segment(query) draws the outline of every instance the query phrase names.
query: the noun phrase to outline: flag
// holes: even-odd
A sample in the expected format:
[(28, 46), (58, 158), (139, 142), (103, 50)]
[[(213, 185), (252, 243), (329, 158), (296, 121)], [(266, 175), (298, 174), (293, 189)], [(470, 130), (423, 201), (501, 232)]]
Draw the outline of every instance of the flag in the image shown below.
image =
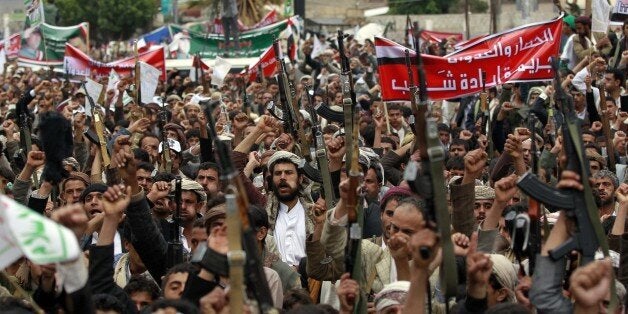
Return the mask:
[[(113, 68), (118, 74), (125, 75), (130, 75), (135, 68), (135, 57), (131, 56), (123, 59), (107, 63), (98, 62), (92, 59), (86, 54), (70, 44), (65, 45), (64, 71), (69, 74), (82, 76), (93, 77), (97, 78), (109, 75)], [(144, 53), (138, 55), (139, 60), (147, 63), (161, 71), (161, 79), (166, 80), (165, 59), (164, 47), (155, 47)]]
[(220, 57), (216, 57), (211, 83), (213, 85), (219, 86), (219, 87), (223, 85), (224, 80), (226, 76), (229, 72), (232, 66), (227, 60)]
[(157, 88), (161, 72), (160, 70), (143, 61), (139, 61), (140, 75), (140, 90), (141, 102), (145, 104), (151, 103), (154, 95)]
[(414, 40), (414, 29), (413, 29), (411, 20), (408, 13), (408, 15), (406, 17), (406, 36), (405, 34), (407, 46), (412, 48), (415, 47)]
[[(482, 91), (482, 71), (486, 72), (485, 87), (491, 87), (509, 82), (518, 82), (551, 80), (554, 74), (550, 62), (552, 57), (558, 55), (562, 28), (562, 16), (557, 19), (547, 22), (531, 24), (486, 37), (453, 53), (443, 57), (422, 55), (429, 99), (435, 100), (450, 99)], [(405, 54), (406, 47), (384, 38), (376, 37), (375, 42), (381, 86), (384, 101), (410, 100)], [(418, 82), (416, 67), (412, 67), (414, 82)], [(411, 51), (412, 61), (415, 62), (415, 52)]]
[(295, 62), (297, 61), (298, 49), (298, 44), (297, 42), (299, 38), (300, 37), (296, 36), (293, 30), (294, 26), (294, 21), (293, 23), (292, 19), (289, 19), (288, 24), (288, 26), (286, 30), (287, 38), (287, 46), (288, 56), (291, 62)]
[(450, 39), (448, 38), (452, 37), (458, 42), (462, 41), (464, 36), (460, 33), (440, 32), (433, 31), (423, 30), (421, 32), (421, 37), (423, 40), (436, 42), (440, 43), (442, 40)]
[(76, 260), (82, 253), (75, 235), (71, 230), (20, 204), (5, 195), (0, 195), (0, 269), (4, 269), (24, 255), (35, 264), (46, 264)]
[(259, 69), (261, 64), (262, 72), (263, 77), (271, 77), (276, 70), (277, 67), (275, 54), (272, 46), (270, 46), (259, 58), (256, 62), (249, 67), (248, 72), (249, 78), (249, 82), (256, 81), (259, 74)]
[[(200, 76), (205, 71), (209, 70), (211, 68), (197, 55), (195, 55), (192, 61), (192, 67), (190, 70), (189, 76), (192, 81), (196, 82)], [(197, 72), (197, 69), (201, 69), (202, 70)]]
[(611, 5), (605, 0), (594, 0), (592, 4), (592, 22), (591, 31), (594, 32), (606, 33), (608, 29), (609, 23), (610, 25), (609, 15), (612, 9)]

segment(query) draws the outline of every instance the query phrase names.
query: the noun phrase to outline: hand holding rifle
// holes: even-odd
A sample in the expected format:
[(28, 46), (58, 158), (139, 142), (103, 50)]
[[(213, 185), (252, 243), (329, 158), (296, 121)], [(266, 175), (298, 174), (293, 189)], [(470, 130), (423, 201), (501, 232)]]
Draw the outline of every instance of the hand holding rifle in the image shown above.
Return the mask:
[(349, 273), (344, 273), (341, 277), (339, 286), (337, 292), (340, 303), (340, 313), (346, 314), (353, 313), (354, 308), (356, 301), (359, 296), (359, 290), (360, 288), (358, 282), (352, 279)]
[(131, 144), (129, 136), (118, 136), (114, 143), (114, 153), (111, 158), (111, 162), (112, 168), (117, 168), (121, 178), (127, 185), (131, 186), (133, 194), (138, 193), (140, 190), (137, 180), (136, 173), (137, 169), (134, 155), (130, 148)]

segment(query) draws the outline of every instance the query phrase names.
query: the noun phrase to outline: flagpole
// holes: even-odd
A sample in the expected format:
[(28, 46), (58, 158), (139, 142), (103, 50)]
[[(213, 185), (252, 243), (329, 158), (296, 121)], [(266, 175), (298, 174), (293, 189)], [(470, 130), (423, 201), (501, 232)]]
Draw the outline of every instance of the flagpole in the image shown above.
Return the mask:
[(89, 22), (84, 22), (87, 23), (86, 39), (87, 49), (86, 53), (87, 53), (89, 56), (91, 51), (90, 46), (90, 32), (89, 28), (90, 26)]

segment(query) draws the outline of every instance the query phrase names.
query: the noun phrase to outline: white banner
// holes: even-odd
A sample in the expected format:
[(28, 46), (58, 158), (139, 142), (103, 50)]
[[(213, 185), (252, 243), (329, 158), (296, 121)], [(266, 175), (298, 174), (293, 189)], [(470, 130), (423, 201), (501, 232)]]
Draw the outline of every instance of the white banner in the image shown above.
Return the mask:
[(141, 90), (140, 88), (141, 96), (141, 102), (145, 104), (151, 103), (157, 87), (159, 78), (161, 74), (160, 70), (152, 66), (147, 63), (140, 61), (139, 64), (140, 68), (140, 72)]
[(22, 256), (26, 256), (29, 260), (36, 264), (45, 264), (69, 261), (77, 259), (82, 254), (75, 235), (72, 231), (23, 205), (4, 195), (0, 195), (0, 268), (5, 268)]

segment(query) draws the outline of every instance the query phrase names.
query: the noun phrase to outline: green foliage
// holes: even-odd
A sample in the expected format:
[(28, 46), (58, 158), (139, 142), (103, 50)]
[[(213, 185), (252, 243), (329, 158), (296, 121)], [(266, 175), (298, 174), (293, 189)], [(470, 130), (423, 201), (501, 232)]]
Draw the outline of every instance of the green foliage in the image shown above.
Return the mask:
[(132, 37), (136, 30), (145, 31), (151, 26), (154, 15), (157, 13), (158, 6), (155, 0), (57, 0), (56, 4), (59, 9), (60, 20), (60, 25), (74, 25), (86, 21), (90, 23), (90, 37), (94, 40), (100, 42), (106, 42), (112, 40), (126, 40)]
[[(389, 0), (389, 8), (390, 6), (389, 14), (397, 15), (414, 14), (434, 14), (457, 13), (465, 12), (463, 6), (465, 0)], [(489, 0), (469, 0), (469, 7), (471, 12), (476, 13), (484, 13), (488, 11), (489, 6), (487, 2)]]

